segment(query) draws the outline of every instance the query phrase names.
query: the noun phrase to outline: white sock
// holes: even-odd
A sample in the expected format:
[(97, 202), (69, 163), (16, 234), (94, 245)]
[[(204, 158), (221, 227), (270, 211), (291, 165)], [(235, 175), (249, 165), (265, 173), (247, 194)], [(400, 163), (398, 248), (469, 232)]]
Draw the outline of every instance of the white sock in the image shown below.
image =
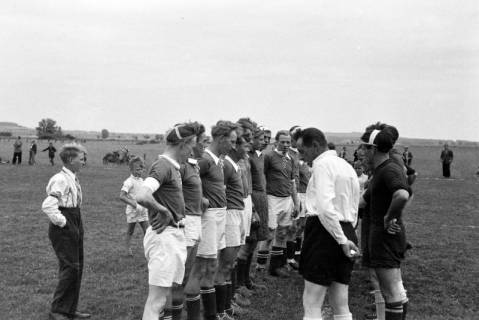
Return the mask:
[(307, 317), (303, 317), (303, 320), (322, 320), (322, 317), (317, 318)]
[(350, 313), (346, 314), (340, 315), (333, 315), (333, 319), (336, 320), (352, 320), (352, 314)]

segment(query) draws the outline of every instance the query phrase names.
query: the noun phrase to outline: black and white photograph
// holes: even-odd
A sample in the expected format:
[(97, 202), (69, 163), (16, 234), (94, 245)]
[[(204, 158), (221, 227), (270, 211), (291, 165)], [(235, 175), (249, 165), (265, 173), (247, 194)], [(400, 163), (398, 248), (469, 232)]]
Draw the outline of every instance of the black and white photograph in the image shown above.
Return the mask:
[(476, 320), (479, 316), (479, 2), (472, 0), (359, 0), (355, 1), (249, 0), (1, 0), (0, 9), (0, 320), (61, 320)]

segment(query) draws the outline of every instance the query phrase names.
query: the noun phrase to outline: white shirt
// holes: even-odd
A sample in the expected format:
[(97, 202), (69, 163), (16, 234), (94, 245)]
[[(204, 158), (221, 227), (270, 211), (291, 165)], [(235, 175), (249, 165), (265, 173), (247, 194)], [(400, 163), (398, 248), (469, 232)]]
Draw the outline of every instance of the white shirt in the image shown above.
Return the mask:
[(81, 206), (82, 196), (81, 187), (77, 182), (75, 174), (64, 166), (61, 171), (55, 175), (50, 179), (46, 188), (47, 197), (42, 204), (42, 210), (49, 218), (52, 223), (61, 227), (63, 227), (66, 223), (66, 219), (59, 209), (59, 207), (73, 208)]
[(306, 206), (308, 215), (317, 215), (325, 228), (339, 244), (345, 244), (348, 240), (344, 234), (341, 227), (340, 222), (350, 222), (355, 226), (357, 219), (359, 201), (359, 183), (357, 175), (355, 171), (351, 165), (343, 159), (338, 157), (335, 150), (330, 150), (324, 152), (313, 161), (312, 170), (312, 175), (307, 187), (306, 194)]
[[(131, 198), (135, 199), (137, 193), (144, 181), (142, 177), (136, 177), (132, 175), (130, 175), (130, 177), (125, 180), (122, 186), (121, 191), (123, 191), (127, 193)], [(127, 204), (126, 209), (126, 213), (128, 214), (134, 212), (140, 211), (146, 209), (138, 204), (137, 203), (137, 208), (132, 207), (131, 205)]]

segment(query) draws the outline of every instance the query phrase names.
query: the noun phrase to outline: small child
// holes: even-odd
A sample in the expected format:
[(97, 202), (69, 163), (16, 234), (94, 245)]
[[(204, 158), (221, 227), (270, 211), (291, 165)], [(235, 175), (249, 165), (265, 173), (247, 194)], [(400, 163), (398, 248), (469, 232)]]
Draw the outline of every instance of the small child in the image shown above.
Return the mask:
[(357, 174), (360, 185), (360, 195), (362, 195), (365, 189), (365, 185), (368, 180), (368, 174), (367, 176), (364, 172), (364, 167), (360, 160), (354, 162), (354, 168)]
[(134, 233), (136, 223), (139, 223), (144, 235), (148, 226), (148, 212), (146, 208), (138, 204), (135, 200), (136, 193), (143, 182), (142, 175), (145, 169), (143, 158), (134, 156), (129, 162), (129, 166), (131, 174), (129, 178), (125, 180), (121, 189), (120, 198), (121, 201), (127, 204), (125, 211), (128, 225), (126, 236), (126, 248), (130, 256), (133, 255), (130, 245), (131, 239)]

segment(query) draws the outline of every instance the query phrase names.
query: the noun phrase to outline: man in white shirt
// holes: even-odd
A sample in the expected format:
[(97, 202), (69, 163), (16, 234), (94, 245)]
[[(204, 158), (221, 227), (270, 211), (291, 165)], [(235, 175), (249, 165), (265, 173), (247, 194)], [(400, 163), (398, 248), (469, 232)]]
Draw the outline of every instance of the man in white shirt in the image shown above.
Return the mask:
[(42, 205), (42, 210), (48, 217), (50, 221), (49, 232), (49, 237), (56, 255), (59, 261), (59, 281), (55, 291), (49, 315), (49, 320), (59, 320), (77, 318), (89, 318), (90, 314), (77, 311), (83, 268), (83, 228), (80, 210), (82, 199), (82, 191), (76, 175), (85, 164), (86, 152), (82, 146), (77, 144), (65, 144), (62, 149), (60, 155), (64, 165), (61, 171), (51, 178), (46, 188), (47, 196)]
[(297, 146), (305, 161), (312, 164), (312, 176), (309, 182), (306, 193), (307, 220), (305, 228), (304, 241), (300, 261), (300, 272), (305, 280), (305, 287), (303, 295), (304, 316), (303, 320), (322, 320), (321, 310), (325, 295), (329, 288), (329, 300), (333, 310), (335, 320), (353, 320), (348, 305), (348, 287), (355, 257), (359, 255), (359, 250), (356, 245), (357, 241), (354, 229), (356, 223), (359, 200), (359, 184), (357, 175), (351, 165), (344, 160), (338, 157), (335, 150), (328, 150), (328, 145), (324, 135), (321, 131), (315, 128), (309, 128), (295, 132), (295, 138), (297, 142)]

